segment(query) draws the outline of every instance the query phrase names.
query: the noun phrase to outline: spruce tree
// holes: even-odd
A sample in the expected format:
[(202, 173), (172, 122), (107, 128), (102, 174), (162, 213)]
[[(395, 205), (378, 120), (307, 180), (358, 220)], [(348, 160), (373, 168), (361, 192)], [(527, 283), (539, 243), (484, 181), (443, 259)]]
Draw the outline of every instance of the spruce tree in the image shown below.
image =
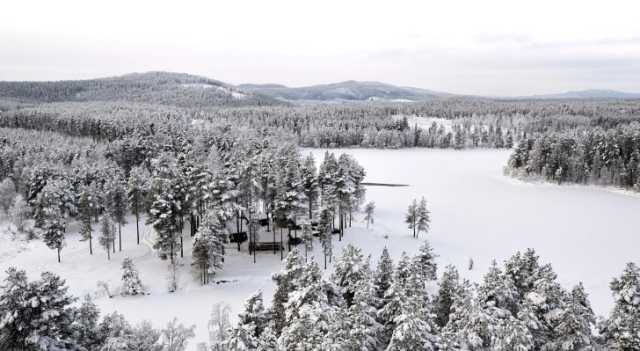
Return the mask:
[(606, 324), (606, 328), (604, 334), (608, 347), (613, 350), (635, 350), (640, 349), (640, 270), (636, 264), (628, 262), (620, 277), (613, 279), (610, 285), (614, 298), (614, 307)]
[(141, 281), (139, 277), (139, 274), (133, 262), (130, 258), (125, 258), (122, 263), (122, 279), (123, 285), (121, 291), (121, 295), (125, 296), (144, 295), (145, 291)]
[(429, 242), (425, 240), (421, 246), (418, 252), (414, 258), (414, 262), (418, 270), (425, 281), (433, 280), (437, 280), (437, 264), (435, 260), (437, 256), (434, 252)]
[(113, 221), (117, 224), (118, 230), (118, 245), (119, 251), (122, 251), (122, 236), (121, 227), (126, 224), (127, 202), (127, 191), (125, 182), (118, 175), (106, 184), (107, 192), (107, 205), (108, 211)]
[(449, 318), (456, 293), (459, 288), (459, 275), (457, 269), (451, 265), (446, 266), (440, 282), (437, 296), (434, 302), (434, 312), (436, 315), (436, 322), (440, 328), (445, 326), (449, 320)]
[(225, 253), (225, 237), (224, 227), (219, 221), (215, 208), (206, 213), (201, 224), (201, 228), (195, 235), (193, 247), (193, 265), (197, 266), (201, 271), (201, 280), (203, 284), (207, 284), (210, 277), (223, 268), (224, 257)]

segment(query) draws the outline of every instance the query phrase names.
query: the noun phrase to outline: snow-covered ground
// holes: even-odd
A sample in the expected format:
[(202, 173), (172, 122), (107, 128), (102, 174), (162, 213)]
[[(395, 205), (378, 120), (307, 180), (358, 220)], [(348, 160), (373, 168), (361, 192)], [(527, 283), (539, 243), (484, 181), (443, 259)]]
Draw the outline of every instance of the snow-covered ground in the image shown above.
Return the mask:
[[(366, 168), (368, 182), (404, 183), (410, 187), (368, 187), (366, 199), (376, 201), (375, 225), (368, 230), (359, 219), (346, 233), (343, 242), (338, 242), (336, 236), (334, 253), (338, 254), (346, 243), (354, 243), (376, 259), (385, 245), (396, 258), (402, 251), (415, 252), (420, 246), (403, 223), (404, 213), (410, 201), (423, 195), (428, 199), (432, 214), (432, 231), (427, 235), (439, 256), (439, 265), (455, 264), (466, 277), (479, 280), (493, 258), (502, 261), (516, 251), (534, 247), (544, 262), (551, 262), (561, 281), (567, 287), (583, 280), (597, 314), (607, 314), (612, 303), (607, 283), (620, 273), (627, 261), (639, 261), (640, 233), (640, 197), (593, 187), (525, 183), (503, 176), (502, 169), (509, 151), (482, 150), (466, 151), (414, 149), (394, 150), (350, 149), (334, 151), (349, 152)], [(180, 269), (178, 293), (169, 294), (166, 289), (167, 263), (160, 260), (146, 243), (135, 244), (135, 222), (132, 216), (123, 231), (123, 252), (117, 252), (108, 262), (105, 252), (94, 243), (94, 256), (89, 256), (87, 243), (78, 241), (77, 226), (71, 226), (60, 264), (56, 262), (56, 254), (39, 241), (10, 241), (4, 233), (7, 225), (0, 225), (0, 279), (9, 265), (27, 270), (31, 280), (44, 270), (56, 272), (66, 279), (74, 295), (93, 294), (103, 313), (118, 310), (131, 321), (150, 320), (159, 328), (175, 316), (183, 323), (196, 325), (196, 337), (190, 344), (189, 350), (195, 350), (196, 343), (208, 340), (207, 325), (211, 308), (216, 302), (226, 302), (231, 306), (234, 317), (241, 310), (244, 300), (253, 292), (262, 289), (266, 299), (271, 299), (273, 289), (270, 275), (280, 269), (280, 255), (267, 252), (259, 253), (255, 266), (245, 247), (239, 253), (233, 244), (229, 246), (224, 270), (214, 280), (227, 282), (202, 287), (190, 266), (191, 239), (185, 234), (185, 258)], [(140, 271), (140, 276), (151, 294), (143, 297), (107, 297), (97, 286), (97, 281), (106, 281), (114, 292), (119, 287), (121, 274), (120, 265), (124, 257), (131, 257)], [(313, 152), (319, 162), (325, 150), (305, 150), (304, 154)], [(318, 242), (313, 249), (317, 261), (323, 263)], [(476, 265), (471, 272), (466, 269), (471, 257)], [(143, 233), (149, 234), (150, 228), (144, 228)]]
[[(597, 186), (557, 185), (546, 183), (527, 183), (504, 176), (502, 171), (511, 151), (483, 150), (468, 150), (464, 151), (412, 149), (390, 150), (360, 149), (332, 149), (337, 153), (344, 152), (352, 154), (366, 169), (368, 182), (409, 184), (409, 187), (368, 187), (367, 199), (376, 202), (375, 231), (389, 234), (393, 239), (410, 235), (403, 222), (403, 215), (411, 200), (424, 195), (427, 199), (432, 213), (432, 230), (428, 237), (438, 254), (440, 265), (454, 264), (468, 277), (478, 281), (486, 271), (492, 259), (502, 261), (518, 250), (534, 248), (544, 262), (551, 262), (560, 280), (568, 288), (581, 280), (590, 294), (595, 313), (608, 314), (613, 302), (608, 285), (612, 278), (620, 274), (626, 262), (640, 260), (640, 197), (632, 193)], [(305, 153), (312, 152), (320, 160), (324, 151), (306, 149)], [(471, 271), (466, 270), (470, 257), (474, 260), (475, 268)]]

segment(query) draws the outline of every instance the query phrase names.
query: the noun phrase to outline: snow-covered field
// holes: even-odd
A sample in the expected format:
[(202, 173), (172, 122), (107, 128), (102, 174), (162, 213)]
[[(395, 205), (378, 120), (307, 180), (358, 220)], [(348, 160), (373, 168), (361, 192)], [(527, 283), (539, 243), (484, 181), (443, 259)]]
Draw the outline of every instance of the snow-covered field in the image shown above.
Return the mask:
[[(626, 261), (640, 262), (640, 197), (627, 192), (590, 186), (525, 183), (503, 175), (502, 170), (511, 151), (483, 150), (469, 150), (465, 151), (412, 149), (393, 150), (353, 149), (335, 150), (331, 152), (346, 152), (352, 154), (367, 171), (367, 182), (409, 183), (410, 187), (368, 187), (367, 198), (376, 202), (375, 231), (389, 234), (393, 239), (410, 235), (403, 222), (403, 215), (410, 201), (423, 195), (427, 198), (432, 214), (432, 230), (428, 237), (438, 254), (440, 265), (454, 264), (468, 277), (479, 280), (494, 257), (499, 263), (518, 250), (534, 248), (544, 262), (551, 262), (563, 285), (569, 287), (581, 280), (590, 294), (593, 306), (597, 314), (608, 314), (613, 302), (608, 285), (612, 278), (620, 274)], [(474, 259), (475, 267), (471, 272), (466, 270), (470, 258)], [(321, 158), (324, 151), (312, 150), (317, 158)], [(409, 245), (408, 250), (416, 247)]]
[[(593, 187), (522, 183), (502, 175), (502, 169), (510, 152), (490, 150), (460, 151), (414, 149), (394, 150), (351, 149), (334, 151), (351, 153), (366, 169), (368, 182), (405, 183), (410, 187), (368, 187), (366, 199), (376, 201), (375, 225), (367, 230), (359, 219), (347, 232), (343, 242), (335, 242), (335, 255), (347, 243), (354, 243), (376, 259), (386, 244), (393, 256), (398, 257), (403, 250), (414, 252), (420, 246), (403, 223), (404, 213), (410, 201), (423, 195), (428, 199), (432, 214), (432, 231), (427, 235), (438, 254), (440, 265), (455, 264), (465, 276), (479, 280), (493, 258), (502, 261), (516, 251), (534, 247), (544, 262), (551, 262), (562, 283), (567, 287), (583, 280), (597, 314), (607, 314), (612, 302), (607, 283), (621, 272), (626, 261), (639, 261), (640, 233), (640, 197)], [(229, 246), (224, 271), (214, 279), (228, 282), (202, 287), (190, 266), (190, 238), (186, 234), (185, 257), (180, 272), (179, 292), (171, 294), (166, 292), (167, 264), (159, 259), (147, 244), (135, 244), (135, 221), (129, 217), (129, 223), (124, 229), (123, 251), (116, 253), (109, 262), (105, 252), (94, 243), (94, 256), (89, 256), (87, 243), (78, 241), (77, 228), (72, 226), (62, 256), (62, 264), (57, 264), (55, 251), (50, 250), (39, 241), (25, 242), (0, 238), (0, 278), (8, 266), (16, 266), (26, 270), (32, 280), (41, 271), (50, 270), (56, 272), (66, 279), (74, 295), (93, 294), (103, 313), (118, 310), (133, 322), (148, 319), (158, 328), (175, 316), (183, 323), (197, 325), (196, 338), (189, 345), (193, 351), (197, 342), (208, 340), (207, 325), (212, 304), (224, 301), (231, 306), (234, 317), (241, 309), (244, 299), (261, 288), (269, 300), (274, 287), (269, 276), (280, 268), (280, 256), (267, 252), (259, 254), (255, 266), (245, 247), (238, 253), (234, 245)], [(151, 295), (134, 298), (117, 296), (109, 299), (97, 286), (97, 281), (106, 281), (114, 291), (119, 287), (121, 274), (120, 265), (124, 257), (131, 257), (140, 270), (140, 275)], [(319, 161), (325, 151), (305, 149), (303, 153), (313, 152)], [(317, 261), (322, 262), (320, 246), (316, 241), (315, 250)], [(466, 270), (470, 257), (476, 265), (472, 271)]]

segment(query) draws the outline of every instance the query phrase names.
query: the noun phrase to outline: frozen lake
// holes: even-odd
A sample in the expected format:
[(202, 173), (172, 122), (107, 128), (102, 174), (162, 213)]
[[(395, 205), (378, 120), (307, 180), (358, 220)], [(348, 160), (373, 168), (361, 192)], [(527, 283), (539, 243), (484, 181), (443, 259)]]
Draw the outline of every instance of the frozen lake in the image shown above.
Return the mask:
[[(510, 151), (482, 150), (465, 151), (415, 149), (389, 150), (357, 149), (331, 149), (335, 153), (345, 152), (354, 156), (367, 170), (366, 182), (396, 183), (409, 184), (409, 187), (367, 187), (367, 199), (376, 202), (375, 230), (389, 234), (392, 241), (394, 236), (412, 236), (404, 223), (404, 212), (413, 198), (426, 197), (432, 214), (432, 231), (427, 235), (440, 257), (440, 264), (455, 264), (464, 275), (478, 282), (493, 258), (501, 262), (518, 250), (534, 247), (544, 264), (551, 262), (563, 286), (568, 287), (582, 281), (590, 294), (595, 313), (608, 314), (613, 301), (607, 284), (621, 272), (628, 261), (640, 261), (640, 196), (589, 186), (534, 184), (526, 183), (504, 176), (502, 170), (509, 156)], [(313, 152), (319, 162), (325, 150), (305, 149), (303, 153)], [(468, 272), (467, 267), (470, 257), (475, 261), (475, 268)]]

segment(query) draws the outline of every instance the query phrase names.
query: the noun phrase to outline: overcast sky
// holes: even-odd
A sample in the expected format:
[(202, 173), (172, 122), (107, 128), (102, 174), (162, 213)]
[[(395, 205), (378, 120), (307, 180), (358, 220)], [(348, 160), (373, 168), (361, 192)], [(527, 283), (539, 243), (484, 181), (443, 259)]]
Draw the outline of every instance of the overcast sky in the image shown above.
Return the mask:
[(298, 86), (349, 80), (372, 80), (457, 93), (488, 95), (524, 95), (594, 88), (640, 92), (640, 1), (634, 0), (548, 0), (526, 1), (515, 0), (365, 1), (302, 0), (150, 1), (131, 0), (88, 1), (15, 0), (3, 3), (0, 13), (0, 80), (51, 80), (89, 78), (153, 70), (163, 70), (199, 74), (234, 84), (249, 82), (263, 83), (272, 82)]

